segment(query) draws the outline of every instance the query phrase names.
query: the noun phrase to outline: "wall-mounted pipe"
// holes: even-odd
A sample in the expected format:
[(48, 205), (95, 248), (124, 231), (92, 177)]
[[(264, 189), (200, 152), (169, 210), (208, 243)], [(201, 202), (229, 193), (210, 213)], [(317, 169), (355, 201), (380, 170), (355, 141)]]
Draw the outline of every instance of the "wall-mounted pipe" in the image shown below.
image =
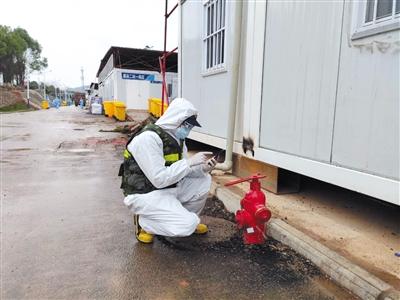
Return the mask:
[(239, 86), (239, 71), (241, 47), (242, 15), (243, 5), (243, 1), (236, 1), (230, 3), (236, 3), (234, 19), (234, 26), (233, 30), (234, 34), (233, 49), (233, 58), (232, 60), (231, 75), (230, 100), (228, 116), (227, 128), (226, 151), (225, 160), (222, 164), (217, 164), (215, 168), (220, 170), (227, 171), (231, 169), (233, 164), (232, 160), (235, 128), (235, 123), (237, 103), (237, 98)]

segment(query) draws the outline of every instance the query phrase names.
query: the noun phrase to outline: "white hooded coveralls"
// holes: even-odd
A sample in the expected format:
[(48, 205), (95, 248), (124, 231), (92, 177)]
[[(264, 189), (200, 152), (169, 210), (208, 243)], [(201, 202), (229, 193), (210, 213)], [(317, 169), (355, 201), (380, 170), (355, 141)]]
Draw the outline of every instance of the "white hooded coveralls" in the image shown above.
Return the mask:
[[(211, 185), (211, 176), (203, 171), (201, 166), (190, 167), (187, 159), (187, 149), (185, 144), (183, 151), (183, 158), (166, 168), (163, 151), (163, 144), (158, 134), (152, 131), (146, 131), (133, 138), (127, 147), (146, 176), (155, 187), (159, 189), (145, 194), (133, 194), (125, 197), (124, 202), (135, 214), (139, 215), (139, 224), (148, 233), (166, 236), (189, 236), (194, 232), (200, 221), (198, 216), (203, 208)], [(197, 115), (197, 111), (190, 102), (182, 98), (174, 99), (164, 114), (155, 124), (175, 138), (175, 132), (182, 122), (193, 115)], [(162, 189), (176, 183), (178, 187)]]

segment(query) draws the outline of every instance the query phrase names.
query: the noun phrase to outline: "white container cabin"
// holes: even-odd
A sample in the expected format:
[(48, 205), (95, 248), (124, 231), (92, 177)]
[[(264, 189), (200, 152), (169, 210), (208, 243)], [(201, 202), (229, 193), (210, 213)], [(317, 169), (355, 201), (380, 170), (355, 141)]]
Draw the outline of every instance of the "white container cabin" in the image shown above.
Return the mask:
[[(148, 99), (153, 97), (157, 98), (161, 98), (162, 92), (162, 77), (159, 71), (159, 58), (163, 53), (162, 51), (117, 47), (111, 47), (105, 55), (101, 62), (97, 75), (99, 84), (99, 96), (106, 100), (115, 100), (125, 102), (127, 109), (144, 110), (148, 109)], [(166, 79), (168, 86), (169, 97), (174, 99), (177, 95), (177, 55), (175, 53), (168, 57), (167, 66)]]
[(191, 134), (190, 138), (221, 148), (226, 148), (229, 109), (230, 105), (237, 105), (234, 129), (234, 153), (242, 154), (242, 137), (250, 137), (254, 139), (255, 160), (311, 177), (399, 205), (399, 130), (400, 2), (395, 0), (325, 1), (268, 1), (189, 0), (180, 2), (179, 73), (179, 95), (188, 99), (199, 109), (199, 120), (203, 126)]

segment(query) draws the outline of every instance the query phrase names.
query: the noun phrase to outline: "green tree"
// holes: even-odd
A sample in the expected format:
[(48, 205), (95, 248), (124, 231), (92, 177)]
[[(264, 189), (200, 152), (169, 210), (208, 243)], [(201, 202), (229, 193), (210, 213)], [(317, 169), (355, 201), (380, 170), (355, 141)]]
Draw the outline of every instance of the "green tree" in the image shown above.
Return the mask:
[(9, 83), (13, 83), (14, 81), (19, 85), (23, 84), (27, 67), (29, 71), (38, 71), (46, 68), (48, 63), (46, 58), (42, 58), (41, 55), (42, 48), (38, 42), (30, 36), (26, 30), (21, 28), (12, 29), (7, 26), (0, 25), (0, 70), (3, 74), (4, 82)]
[(35, 90), (39, 89), (39, 84), (35, 81), (30, 81), (29, 84), (30, 89), (34, 89)]
[(52, 85), (46, 85), (46, 93), (47, 95), (51, 95), (54, 96), (55, 94), (55, 87)]

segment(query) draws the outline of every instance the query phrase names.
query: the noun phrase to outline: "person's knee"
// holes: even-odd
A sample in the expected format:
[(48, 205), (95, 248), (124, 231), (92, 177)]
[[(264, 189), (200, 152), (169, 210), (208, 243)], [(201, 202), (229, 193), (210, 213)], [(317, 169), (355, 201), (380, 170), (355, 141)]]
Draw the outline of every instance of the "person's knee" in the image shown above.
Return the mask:
[(187, 223), (187, 227), (191, 233), (193, 233), (200, 222), (200, 219), (197, 214), (193, 213), (190, 213), (190, 218), (188, 218)]
[(176, 233), (175, 231), (174, 236), (178, 236), (182, 237), (191, 235), (195, 230), (200, 222), (200, 220), (198, 216), (194, 213), (189, 212), (182, 221), (182, 225), (177, 228), (176, 229)]
[(199, 194), (201, 196), (205, 195), (209, 193), (211, 187), (211, 183), (212, 179), (210, 174), (207, 174), (202, 181), (200, 185), (200, 189)]

